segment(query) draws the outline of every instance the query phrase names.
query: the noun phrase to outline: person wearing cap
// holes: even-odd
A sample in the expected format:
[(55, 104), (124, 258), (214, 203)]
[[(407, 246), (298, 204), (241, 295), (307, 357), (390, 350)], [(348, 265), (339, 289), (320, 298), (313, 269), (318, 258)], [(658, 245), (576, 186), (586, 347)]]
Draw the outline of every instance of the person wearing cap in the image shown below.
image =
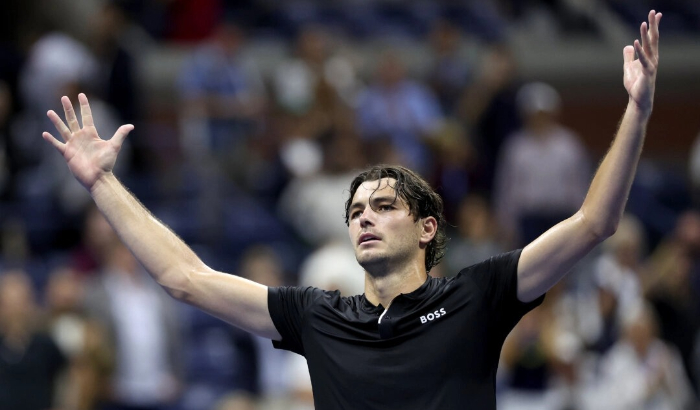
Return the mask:
[(590, 179), (590, 166), (588, 156), (583, 144), (575, 133), (560, 123), (558, 118), (561, 102), (559, 94), (551, 85), (541, 82), (524, 84), (517, 93), (516, 101), (524, 126), (507, 138), (501, 149), (496, 166), (494, 201), (497, 219), (509, 242), (515, 246), (523, 246), (532, 241), (549, 228), (574, 213), (583, 201)]

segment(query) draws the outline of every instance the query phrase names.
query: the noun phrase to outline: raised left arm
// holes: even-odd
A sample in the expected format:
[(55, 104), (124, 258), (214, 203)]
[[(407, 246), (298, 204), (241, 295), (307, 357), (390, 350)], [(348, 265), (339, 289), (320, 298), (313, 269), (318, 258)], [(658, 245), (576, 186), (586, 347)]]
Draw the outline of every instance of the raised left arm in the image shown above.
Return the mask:
[(624, 61), (624, 83), (629, 95), (629, 101), (617, 133), (608, 152), (597, 170), (582, 206), (573, 216), (559, 223), (524, 248), (518, 266), (518, 299), (524, 302), (532, 301), (543, 294), (561, 279), (574, 265), (597, 245), (615, 232), (623, 212), (641, 153), (648, 121), (652, 110), (658, 59), (659, 21), (662, 15), (652, 10), (649, 14), (649, 23), (642, 23), (640, 29), (641, 41), (635, 40), (634, 45), (625, 47), (623, 51)]

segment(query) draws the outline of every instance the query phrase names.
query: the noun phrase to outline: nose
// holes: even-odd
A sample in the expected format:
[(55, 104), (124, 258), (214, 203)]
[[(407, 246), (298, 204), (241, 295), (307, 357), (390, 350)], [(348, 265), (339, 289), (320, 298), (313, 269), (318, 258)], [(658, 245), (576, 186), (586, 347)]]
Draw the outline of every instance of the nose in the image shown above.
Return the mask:
[(373, 225), (373, 220), (372, 222), (371, 216), (374, 212), (371, 208), (371, 207), (367, 206), (363, 211), (359, 218), (360, 226), (363, 227), (370, 225)]

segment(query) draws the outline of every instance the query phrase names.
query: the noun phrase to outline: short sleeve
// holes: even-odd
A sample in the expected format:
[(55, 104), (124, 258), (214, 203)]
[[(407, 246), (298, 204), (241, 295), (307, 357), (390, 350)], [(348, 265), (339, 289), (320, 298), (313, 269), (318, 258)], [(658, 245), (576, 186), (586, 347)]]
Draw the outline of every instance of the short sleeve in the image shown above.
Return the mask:
[(305, 312), (313, 305), (314, 301), (323, 296), (323, 291), (319, 289), (311, 287), (302, 288), (300, 287), (270, 287), (268, 291), (268, 309), (272, 320), (277, 330), (283, 338), (279, 341), (272, 341), (274, 347), (278, 349), (288, 350), (297, 353), (301, 355), (305, 355), (302, 339), (302, 329)]
[(524, 315), (541, 304), (544, 299), (544, 295), (528, 303), (521, 302), (517, 297), (517, 268), (522, 249), (517, 250), (495, 256), (481, 263), (466, 269), (463, 273), (474, 280), (479, 288), (484, 291), (489, 310), (493, 312), (496, 324), (507, 333), (511, 330)]

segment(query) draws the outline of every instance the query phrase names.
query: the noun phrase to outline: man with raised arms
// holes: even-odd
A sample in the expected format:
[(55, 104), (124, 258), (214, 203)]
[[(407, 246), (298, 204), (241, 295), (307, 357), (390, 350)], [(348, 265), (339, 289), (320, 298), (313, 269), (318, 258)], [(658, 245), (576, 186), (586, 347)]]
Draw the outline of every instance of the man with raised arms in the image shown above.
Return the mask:
[(246, 331), (272, 339), (275, 346), (302, 354), (308, 359), (316, 410), (356, 409), (495, 409), (495, 373), (503, 340), (521, 317), (541, 302), (544, 294), (593, 248), (614, 233), (621, 217), (642, 149), (646, 127), (652, 110), (657, 68), (660, 13), (652, 11), (640, 28), (641, 39), (624, 48), (624, 85), (630, 98), (614, 141), (596, 173), (580, 210), (520, 250), (500, 255), (464, 269), (452, 278), (433, 278), (428, 273), (444, 254), (445, 240), (441, 198), (417, 174), (400, 166), (375, 166), (359, 174), (351, 185), (345, 218), (358, 263), (365, 269), (365, 294), (349, 297), (320, 289), (289, 287), (269, 288), (234, 275), (218, 272), (205, 265), (187, 245), (151, 214), (120, 183), (112, 172), (121, 144), (134, 126), (124, 124), (110, 140), (101, 140), (96, 131), (87, 98), (79, 94), (82, 128), (67, 96), (62, 98), (66, 124), (51, 110), (48, 114), (63, 141), (46, 132), (42, 136), (63, 155), (71, 172), (90, 193), (98, 207), (121, 238), (156, 281), (174, 298), (189, 303)]

